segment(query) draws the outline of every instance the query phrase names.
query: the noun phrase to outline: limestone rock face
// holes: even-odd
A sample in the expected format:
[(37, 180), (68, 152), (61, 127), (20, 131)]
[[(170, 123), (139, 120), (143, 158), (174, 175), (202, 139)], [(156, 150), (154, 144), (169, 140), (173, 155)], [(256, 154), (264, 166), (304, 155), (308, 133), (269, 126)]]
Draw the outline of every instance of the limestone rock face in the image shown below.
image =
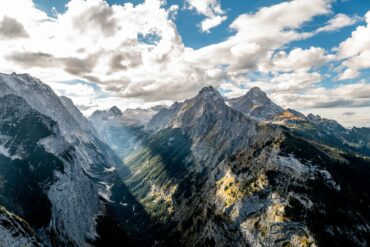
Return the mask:
[(244, 114), (258, 120), (271, 120), (275, 116), (283, 112), (285, 110), (274, 103), (267, 97), (266, 93), (261, 90), (261, 89), (256, 87), (251, 89), (244, 95), (238, 98), (230, 99), (230, 103), (231, 107)]
[(98, 186), (98, 182), (106, 176), (105, 170), (116, 166), (122, 163), (114, 152), (98, 138), (93, 127), (74, 105), (72, 101), (66, 98), (60, 98), (47, 86), (37, 79), (25, 74), (0, 74), (0, 83), (2, 90), (0, 94), (0, 181), (5, 181), (0, 190), (0, 204), (21, 217), (33, 228), (43, 244), (50, 242), (51, 238), (61, 246), (90, 246), (96, 237), (96, 217), (101, 213), (102, 207), (99, 197), (100, 191), (105, 189)]
[(34, 247), (38, 247), (42, 246), (38, 239), (37, 239), (33, 230), (25, 221), (12, 213), (11, 213), (4, 208), (0, 206), (0, 246), (17, 246)]

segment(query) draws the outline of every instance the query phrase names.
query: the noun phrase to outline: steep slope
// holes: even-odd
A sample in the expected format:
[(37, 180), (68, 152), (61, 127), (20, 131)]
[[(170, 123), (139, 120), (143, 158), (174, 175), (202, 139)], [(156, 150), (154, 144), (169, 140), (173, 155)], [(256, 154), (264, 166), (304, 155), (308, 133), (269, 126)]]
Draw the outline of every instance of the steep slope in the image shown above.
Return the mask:
[[(61, 101), (58, 96), (54, 93), (50, 87), (43, 83), (39, 80), (27, 74), (14, 74), (0, 74), (0, 84), (7, 85), (7, 87), (11, 89), (12, 93), (17, 95), (25, 99), (30, 106), (38, 111), (43, 114), (50, 117), (55, 121), (59, 123), (61, 130), (63, 135), (68, 135), (72, 133), (78, 129), (78, 125), (74, 119), (70, 117), (68, 110), (64, 107)], [(10, 93), (5, 91), (0, 91), (0, 97)]]
[[(112, 181), (117, 181), (117, 187), (124, 187), (115, 169), (122, 166), (122, 162), (110, 147), (98, 138), (91, 126), (69, 99), (59, 97), (46, 85), (39, 80), (26, 74), (14, 74), (0, 74), (0, 87), (8, 91), (0, 91), (0, 95), (14, 94), (23, 97), (29, 108), (50, 119), (57, 123), (59, 131), (57, 135), (50, 135), (38, 142), (51, 156), (56, 157), (63, 162), (63, 172), (53, 172), (55, 178), (49, 189), (45, 191), (49, 205), (43, 211), (49, 216), (44, 218), (49, 224), (48, 231), (44, 230), (44, 224), (36, 227), (47, 243), (52, 236), (58, 242), (58, 246), (88, 246), (92, 243), (98, 246), (103, 242), (108, 242), (113, 239), (120, 239), (127, 234), (121, 226), (107, 226), (107, 222), (116, 222), (112, 218), (114, 202), (109, 199), (113, 194)], [(5, 146), (0, 148), (2, 152), (15, 161), (18, 154), (9, 153), (9, 148)], [(127, 197), (133, 196), (126, 190), (117, 194)], [(44, 165), (49, 164), (44, 160), (39, 160), (37, 164)], [(129, 215), (129, 210), (121, 208), (117, 211), (122, 211)], [(125, 237), (123, 242), (128, 241), (131, 237)], [(27, 191), (29, 196), (34, 196), (32, 192)], [(112, 229), (109, 234), (106, 229)], [(120, 217), (119, 221), (126, 222)], [(47, 214), (51, 210), (51, 216)]]
[[(0, 74), (0, 84), (10, 88), (13, 94), (17, 95), (25, 99), (30, 106), (39, 112), (49, 117), (58, 123), (62, 136), (68, 143), (72, 144), (84, 161), (82, 166), (85, 173), (92, 177), (99, 176), (100, 173), (113, 165), (119, 165), (120, 163), (116, 156), (108, 146), (102, 144), (100, 140), (91, 131), (91, 125), (86, 123), (81, 117), (76, 108), (71, 101), (59, 98), (50, 87), (43, 83), (39, 80), (27, 74), (14, 74)], [(7, 93), (0, 91), (0, 96)], [(67, 109), (65, 105), (72, 108)]]
[(229, 102), (231, 107), (240, 112), (255, 119), (260, 120), (269, 120), (275, 116), (283, 112), (284, 109), (272, 102), (267, 96), (260, 88), (255, 87), (251, 89), (244, 95), (240, 97), (231, 99)]
[(73, 118), (78, 124), (80, 129), (84, 130), (94, 135), (96, 135), (96, 131), (88, 120), (88, 119), (83, 116), (83, 115), (79, 110), (73, 103), (72, 100), (64, 96), (61, 96), (60, 99), (63, 105), (71, 115)]
[(61, 244), (66, 244), (82, 246), (87, 246), (86, 238), (89, 234), (93, 236), (95, 229), (94, 221), (98, 211), (98, 204), (97, 189), (93, 184), (84, 174), (81, 167), (83, 161), (74, 148), (62, 138), (57, 122), (31, 108), (23, 98), (13, 95), (7, 95), (0, 98), (0, 144), (1, 148), (0, 157), (0, 172), (2, 183), (0, 194), (0, 204), (24, 218), (41, 236), (45, 236), (46, 243), (54, 239)]
[(39, 247), (42, 245), (36, 237), (34, 232), (27, 222), (15, 215), (6, 210), (4, 207), (0, 207), (0, 246), (14, 246), (35, 247)]
[[(129, 167), (131, 174), (123, 178), (133, 193), (144, 206), (149, 214), (156, 219), (168, 225), (177, 224), (189, 215), (183, 205), (190, 205), (190, 200), (194, 199), (193, 194), (203, 183), (210, 171), (219, 165), (220, 161), (231, 154), (234, 149), (247, 147), (250, 141), (255, 134), (257, 128), (256, 123), (226, 105), (221, 95), (211, 87), (203, 89), (198, 96), (183, 103), (176, 103), (169, 109), (162, 109), (147, 126), (152, 134), (147, 133), (148, 137), (143, 140), (131, 154), (124, 159), (124, 163)], [(173, 234), (181, 234), (184, 232), (178, 228), (174, 228)], [(157, 116), (163, 116), (160, 120)]]

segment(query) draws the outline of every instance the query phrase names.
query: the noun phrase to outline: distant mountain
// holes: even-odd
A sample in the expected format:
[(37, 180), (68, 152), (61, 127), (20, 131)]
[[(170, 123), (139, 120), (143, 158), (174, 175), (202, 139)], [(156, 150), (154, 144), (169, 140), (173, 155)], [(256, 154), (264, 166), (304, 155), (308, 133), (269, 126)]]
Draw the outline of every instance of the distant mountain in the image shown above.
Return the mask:
[(159, 111), (166, 108), (159, 106), (147, 109), (126, 109), (123, 113), (118, 107), (114, 106), (106, 111), (96, 110), (89, 118), (89, 120), (98, 133), (98, 136), (107, 143), (111, 145), (111, 147), (121, 155), (129, 152), (134, 148), (134, 144), (142, 138), (144, 134), (143, 130), (144, 128), (155, 114)]
[(294, 134), (319, 143), (328, 145), (351, 152), (363, 155), (370, 156), (370, 128), (350, 128), (352, 129), (345, 128), (336, 121), (323, 118), (317, 115), (309, 114), (306, 116), (294, 110), (289, 109), (281, 114), (274, 117), (272, 123), (288, 127)]
[(103, 124), (104, 122), (111, 125), (115, 124), (116, 125), (126, 125), (126, 126), (130, 125), (145, 126), (157, 112), (165, 108), (166, 107), (158, 106), (147, 109), (135, 108), (137, 109), (126, 109), (123, 113), (117, 106), (113, 106), (113, 107), (106, 111), (97, 110), (88, 118), (99, 130), (99, 125)]
[(342, 149), (364, 155), (370, 156), (370, 128), (357, 128), (349, 129), (345, 128), (336, 121), (323, 118), (317, 115), (309, 114), (307, 116), (293, 109), (286, 109), (286, 110), (272, 102), (262, 90), (258, 88), (252, 88), (244, 95), (238, 98), (229, 100), (230, 106), (243, 114), (256, 120), (287, 127), (295, 134), (313, 141), (333, 146)]
[(240, 97), (231, 99), (229, 101), (231, 107), (240, 112), (255, 119), (260, 120), (271, 120), (275, 116), (282, 113), (284, 109), (274, 103), (267, 97), (266, 93), (260, 89), (260, 88), (256, 87), (251, 89), (244, 95)]

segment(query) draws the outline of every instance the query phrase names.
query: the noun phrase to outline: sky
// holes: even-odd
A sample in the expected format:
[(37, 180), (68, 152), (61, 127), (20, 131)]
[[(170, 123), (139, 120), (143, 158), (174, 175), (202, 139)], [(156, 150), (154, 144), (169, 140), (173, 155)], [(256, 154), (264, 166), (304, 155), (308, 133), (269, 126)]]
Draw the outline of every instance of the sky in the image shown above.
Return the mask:
[(253, 87), (259, 87), (267, 93), (270, 98), (283, 107), (296, 109), (306, 114), (311, 112), (327, 118), (335, 119), (347, 127), (358, 126), (370, 126), (370, 0), (293, 0), (289, 1), (273, 0), (115, 0), (1, 0), (0, 5), (0, 73), (29, 73), (51, 86), (58, 94), (70, 97), (86, 116), (98, 109), (107, 109), (116, 104), (120, 109), (141, 107), (145, 108), (160, 104), (166, 105), (195, 96), (201, 88), (211, 85), (226, 97), (238, 97)]

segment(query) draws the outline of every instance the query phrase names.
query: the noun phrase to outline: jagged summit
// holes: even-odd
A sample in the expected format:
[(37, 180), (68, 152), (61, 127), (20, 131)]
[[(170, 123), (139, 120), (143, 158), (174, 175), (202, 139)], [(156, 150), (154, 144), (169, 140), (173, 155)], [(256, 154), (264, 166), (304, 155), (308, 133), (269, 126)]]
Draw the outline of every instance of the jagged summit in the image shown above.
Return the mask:
[(116, 106), (114, 106), (110, 108), (109, 111), (111, 113), (115, 116), (122, 116), (123, 114), (121, 110)]
[[(148, 125), (148, 128), (154, 130), (158, 130), (170, 127), (175, 128), (182, 128), (189, 129), (190, 135), (194, 137), (204, 137), (209, 131), (220, 132), (226, 131), (230, 129), (232, 125), (239, 126), (239, 129), (250, 127), (251, 132), (253, 132), (254, 126), (254, 122), (239, 112), (226, 105), (224, 99), (218, 91), (211, 86), (202, 89), (198, 95), (181, 103), (175, 103), (168, 109), (164, 109), (154, 116)], [(228, 136), (236, 134), (231, 131)]]
[(199, 92), (199, 95), (204, 95), (215, 94), (219, 94), (219, 92), (212, 86), (205, 86), (207, 87), (203, 87)]
[(210, 100), (215, 102), (216, 101), (221, 103), (221, 101), (224, 102), (224, 100), (222, 96), (215, 88), (211, 86), (208, 86), (201, 89), (198, 94), (194, 99), (197, 99)]
[(258, 87), (254, 87), (250, 89), (244, 96), (245, 97), (266, 97), (267, 99), (267, 96), (265, 92), (263, 91)]
[(259, 120), (268, 120), (277, 115), (282, 113), (285, 110), (273, 102), (268, 97), (264, 91), (257, 87), (253, 87), (244, 95), (237, 98), (230, 99), (230, 105), (236, 110), (246, 115)]

